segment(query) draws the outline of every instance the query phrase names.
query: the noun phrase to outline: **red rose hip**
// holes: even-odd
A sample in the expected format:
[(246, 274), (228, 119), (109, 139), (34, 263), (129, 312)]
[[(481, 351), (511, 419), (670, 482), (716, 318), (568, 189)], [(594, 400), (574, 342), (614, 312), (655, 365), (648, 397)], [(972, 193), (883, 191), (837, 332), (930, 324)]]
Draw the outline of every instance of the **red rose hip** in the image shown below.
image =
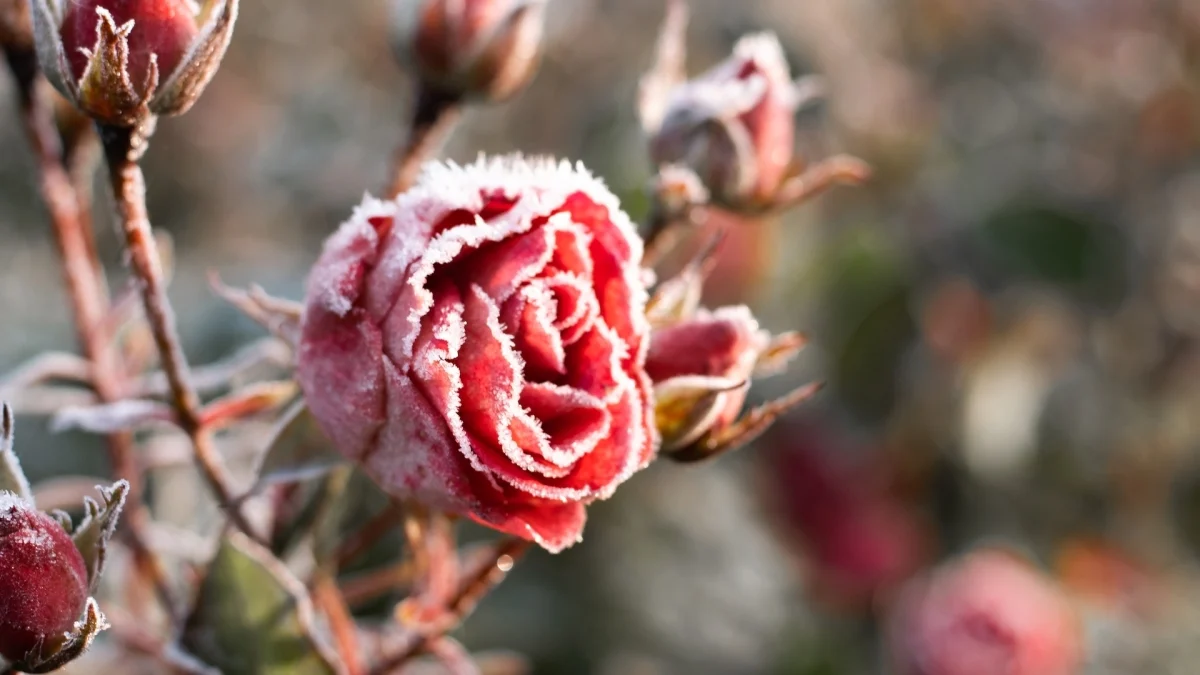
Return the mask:
[(31, 650), (41, 647), (43, 655), (57, 648), (82, 614), (88, 597), (87, 572), (83, 558), (62, 525), (11, 493), (0, 493), (0, 655), (11, 661), (22, 660)]
[(135, 88), (140, 90), (146, 80), (151, 54), (156, 56), (160, 83), (168, 79), (178, 66), (197, 36), (198, 29), (193, 11), (186, 0), (73, 0), (66, 4), (66, 11), (61, 27), (63, 46), (74, 78), (81, 78), (89, 60), (81, 49), (92, 49), (96, 41), (98, 17), (97, 8), (102, 8), (111, 13), (115, 24), (119, 26), (131, 20), (136, 22), (128, 38), (129, 52), (129, 76)]

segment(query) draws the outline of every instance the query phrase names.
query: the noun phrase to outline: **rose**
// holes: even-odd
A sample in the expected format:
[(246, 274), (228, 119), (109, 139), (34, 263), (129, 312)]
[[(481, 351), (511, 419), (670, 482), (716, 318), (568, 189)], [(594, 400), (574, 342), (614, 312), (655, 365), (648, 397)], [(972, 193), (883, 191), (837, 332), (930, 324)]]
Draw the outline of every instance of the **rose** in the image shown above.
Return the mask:
[(1081, 657), (1078, 617), (1063, 592), (1026, 562), (1003, 550), (980, 550), (935, 571), (928, 579), (911, 582), (901, 597), (894, 619), (893, 656), (901, 674), (910, 675), (1066, 675), (1075, 672)]
[(555, 552), (580, 539), (587, 502), (604, 498), (653, 457), (654, 437), (650, 384), (643, 367), (647, 346), (646, 293), (640, 279), (641, 242), (613, 195), (580, 167), (548, 161), (505, 157), (465, 166), (430, 164), (414, 189), (392, 202), (367, 200), (327, 243), (311, 274), (298, 354), (298, 378), (313, 416), (341, 453), (355, 461), (388, 493), (468, 516), (493, 528), (534, 541)]
[(76, 622), (83, 613), (88, 596), (88, 572), (81, 554), (62, 525), (11, 492), (1, 492), (0, 497), (0, 654), (10, 661), (22, 661), (27, 657), (52, 654), (68, 640)]

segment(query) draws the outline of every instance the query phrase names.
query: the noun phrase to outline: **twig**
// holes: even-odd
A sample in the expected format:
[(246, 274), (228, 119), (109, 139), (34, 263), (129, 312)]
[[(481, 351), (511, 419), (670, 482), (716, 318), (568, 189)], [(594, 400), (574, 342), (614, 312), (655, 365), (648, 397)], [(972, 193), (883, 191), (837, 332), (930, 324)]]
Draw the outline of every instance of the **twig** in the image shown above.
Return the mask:
[(352, 577), (340, 583), (340, 587), (342, 595), (349, 606), (354, 607), (360, 605), (398, 588), (412, 584), (416, 577), (416, 569), (411, 561), (407, 560), (401, 563), (370, 571), (361, 575)]
[[(108, 299), (96, 255), (93, 235), (81, 213), (81, 202), (66, 168), (52, 108), (39, 89), (35, 54), (10, 52), (5, 55), (16, 79), (21, 115), (27, 137), (37, 163), (41, 192), (49, 213), (55, 240), (60, 254), (66, 287), (72, 308), (78, 341), (89, 364), (91, 385), (100, 401), (110, 403), (121, 399), (120, 370), (106, 333), (102, 330), (107, 312)], [(176, 604), (161, 560), (151, 552), (144, 539), (149, 516), (141, 499), (141, 473), (134, 457), (132, 436), (126, 432), (108, 435), (109, 453), (114, 474), (128, 481), (130, 509), (126, 512), (124, 533), (139, 567), (147, 572), (160, 600), (171, 617), (176, 617)]]
[[(492, 555), (487, 556), (478, 566), (463, 576), (447, 607), (448, 617), (457, 625), (468, 616), (482, 598), (503, 580), (512, 563), (529, 548), (530, 542), (514, 538), (506, 538), (497, 544)], [(389, 675), (395, 672), (425, 650), (430, 641), (440, 636), (414, 633), (398, 651), (386, 657), (370, 671), (369, 675)]]
[(462, 110), (460, 102), (454, 97), (420, 86), (417, 94), (416, 107), (408, 138), (397, 148), (386, 193), (389, 198), (394, 198), (411, 187), (420, 173), (421, 165), (439, 150), (459, 120)]
[(347, 671), (347, 675), (361, 675), (365, 670), (356, 626), (348, 605), (337, 584), (329, 574), (319, 571), (313, 583), (312, 596), (314, 604), (322, 610), (329, 624), (338, 653)]
[(231, 486), (228, 472), (214, 445), (211, 431), (202, 424), (200, 399), (190, 379), (189, 367), (177, 333), (173, 311), (167, 296), (158, 252), (146, 208), (144, 176), (137, 162), (147, 140), (140, 129), (100, 126), (99, 130), (109, 171), (111, 185), (133, 271), (140, 282), (143, 304), (170, 390), (170, 398), (181, 426), (191, 439), (197, 464), (205, 480), (235, 526), (252, 539), (262, 542), (234, 502), (235, 493)]

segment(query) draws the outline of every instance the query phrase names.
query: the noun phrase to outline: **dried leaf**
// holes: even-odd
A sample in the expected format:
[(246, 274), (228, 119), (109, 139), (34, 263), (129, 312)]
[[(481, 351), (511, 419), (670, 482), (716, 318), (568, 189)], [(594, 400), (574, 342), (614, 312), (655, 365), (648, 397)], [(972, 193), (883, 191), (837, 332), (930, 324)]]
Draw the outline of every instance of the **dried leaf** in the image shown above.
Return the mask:
[(181, 647), (226, 675), (330, 675), (344, 670), (313, 631), (313, 608), (302, 583), (275, 557), (240, 533), (232, 532), (224, 539), (200, 587), (195, 604), (181, 637)]
[(4, 402), (0, 407), (0, 490), (11, 492), (24, 499), (31, 504), (35, 504), (32, 490), (14, 451), (14, 441), (15, 423), (12, 409)]
[(129, 482), (120, 479), (109, 488), (97, 486), (102, 498), (103, 505), (89, 497), (84, 499), (85, 516), (71, 536), (76, 547), (82, 555), (88, 571), (89, 587), (94, 591), (102, 574), (107, 555), (108, 544), (114, 532), (129, 489)]
[(299, 389), (293, 380), (265, 382), (248, 385), (207, 404), (201, 412), (201, 419), (204, 426), (211, 428), (223, 427), (238, 420), (278, 408), (296, 396)]

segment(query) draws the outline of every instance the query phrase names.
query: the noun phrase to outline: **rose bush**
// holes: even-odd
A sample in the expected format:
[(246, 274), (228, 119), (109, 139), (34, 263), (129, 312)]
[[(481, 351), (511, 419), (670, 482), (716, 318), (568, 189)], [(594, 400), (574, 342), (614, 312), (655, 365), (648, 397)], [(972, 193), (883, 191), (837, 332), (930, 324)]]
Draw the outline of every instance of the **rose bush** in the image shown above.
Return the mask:
[(580, 539), (587, 503), (605, 497), (652, 458), (655, 442), (650, 381), (644, 371), (649, 329), (645, 314), (646, 293), (640, 278), (641, 242), (613, 195), (585, 170), (563, 163), (507, 157), (464, 166), (431, 164), (412, 190), (391, 203), (368, 199), (327, 243), (310, 279), (298, 357), (298, 379), (314, 416), (341, 453), (355, 461), (389, 493), (457, 513), (557, 552)]

